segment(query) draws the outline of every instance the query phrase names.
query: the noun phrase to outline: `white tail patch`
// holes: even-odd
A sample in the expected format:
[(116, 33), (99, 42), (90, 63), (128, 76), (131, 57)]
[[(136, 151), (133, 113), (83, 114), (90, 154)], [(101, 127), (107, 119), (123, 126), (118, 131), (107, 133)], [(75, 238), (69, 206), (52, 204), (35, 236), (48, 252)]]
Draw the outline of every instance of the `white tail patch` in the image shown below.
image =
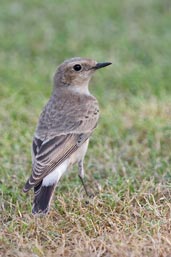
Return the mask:
[(68, 159), (66, 160), (59, 166), (43, 179), (42, 187), (43, 186), (49, 186), (54, 184), (59, 181), (59, 180), (61, 177), (67, 170), (69, 162)]

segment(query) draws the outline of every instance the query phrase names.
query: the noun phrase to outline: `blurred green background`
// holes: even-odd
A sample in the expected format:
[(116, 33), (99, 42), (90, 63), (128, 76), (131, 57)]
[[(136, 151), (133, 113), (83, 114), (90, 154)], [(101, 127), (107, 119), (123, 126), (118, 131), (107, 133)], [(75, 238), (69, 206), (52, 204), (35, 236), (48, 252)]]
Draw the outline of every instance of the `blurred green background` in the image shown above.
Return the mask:
[[(1, 61), (2, 85), (15, 91), (21, 89), (27, 92), (31, 91), (35, 88), (39, 91), (45, 91), (40, 85), (49, 84), (49, 80), (57, 64), (61, 63), (65, 59), (75, 56), (82, 56), (93, 58), (99, 61), (108, 60), (113, 62), (113, 66), (106, 76), (106, 72), (96, 81), (103, 85), (105, 91), (112, 88), (114, 92), (123, 92), (135, 94), (140, 93), (147, 95), (152, 94), (159, 94), (170, 90), (170, 86), (171, 74), (170, 70), (171, 42), (170, 28), (171, 24), (170, 13), (170, 1), (149, 0), (139, 1), (133, 0), (111, 1), (99, 1), (95, 0), (91, 2), (74, 0), (72, 1), (46, 1), (30, 0), (17, 1), (1, 0), (1, 22), (0, 26), (1, 36)], [(105, 75), (107, 79), (101, 83), (101, 81)], [(31, 92), (27, 96), (28, 100)], [(2, 87), (1, 90), (6, 91)]]

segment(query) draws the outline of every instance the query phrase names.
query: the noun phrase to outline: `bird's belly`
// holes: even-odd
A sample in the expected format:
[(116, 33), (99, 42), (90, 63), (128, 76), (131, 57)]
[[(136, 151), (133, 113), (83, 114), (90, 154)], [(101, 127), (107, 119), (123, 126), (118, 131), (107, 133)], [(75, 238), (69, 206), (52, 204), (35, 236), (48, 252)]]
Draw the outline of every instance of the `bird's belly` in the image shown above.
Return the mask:
[(43, 179), (43, 181), (42, 185), (45, 186), (49, 186), (54, 184), (59, 181), (59, 180), (64, 173), (66, 172), (69, 165), (69, 161), (67, 158), (64, 162), (55, 169), (48, 175)]

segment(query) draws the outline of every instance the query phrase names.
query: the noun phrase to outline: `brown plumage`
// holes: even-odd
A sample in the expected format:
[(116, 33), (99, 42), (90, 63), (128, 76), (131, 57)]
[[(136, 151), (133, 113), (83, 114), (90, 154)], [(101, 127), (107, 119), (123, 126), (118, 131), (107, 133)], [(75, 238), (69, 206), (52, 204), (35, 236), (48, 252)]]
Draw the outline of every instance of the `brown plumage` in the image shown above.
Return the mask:
[(61, 176), (65, 173), (69, 166), (75, 163), (79, 163), (79, 175), (82, 181), (84, 176), (83, 163), (84, 158), (87, 148), (89, 138), (97, 124), (99, 116), (99, 110), (98, 103), (94, 96), (91, 95), (88, 88), (88, 84), (95, 70), (106, 66), (112, 63), (98, 63), (90, 59), (76, 58), (72, 58), (59, 66), (54, 76), (54, 88), (50, 99), (44, 108), (40, 116), (39, 122), (34, 136), (32, 148), (32, 174), (26, 183), (23, 190), (26, 192), (34, 186), (35, 199), (34, 197), (33, 213), (47, 213), (49, 208), (50, 203), (55, 187)]

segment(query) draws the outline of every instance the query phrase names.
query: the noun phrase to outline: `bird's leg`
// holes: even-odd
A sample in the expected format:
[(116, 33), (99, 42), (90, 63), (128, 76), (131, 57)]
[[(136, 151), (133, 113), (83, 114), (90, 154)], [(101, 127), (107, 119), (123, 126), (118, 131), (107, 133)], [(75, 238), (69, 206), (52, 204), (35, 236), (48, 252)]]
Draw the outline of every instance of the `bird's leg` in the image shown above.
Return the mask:
[(87, 196), (90, 197), (92, 196), (88, 193), (87, 188), (84, 182), (84, 171), (83, 160), (80, 160), (78, 163), (79, 174), (78, 174), (80, 179), (85, 191)]

